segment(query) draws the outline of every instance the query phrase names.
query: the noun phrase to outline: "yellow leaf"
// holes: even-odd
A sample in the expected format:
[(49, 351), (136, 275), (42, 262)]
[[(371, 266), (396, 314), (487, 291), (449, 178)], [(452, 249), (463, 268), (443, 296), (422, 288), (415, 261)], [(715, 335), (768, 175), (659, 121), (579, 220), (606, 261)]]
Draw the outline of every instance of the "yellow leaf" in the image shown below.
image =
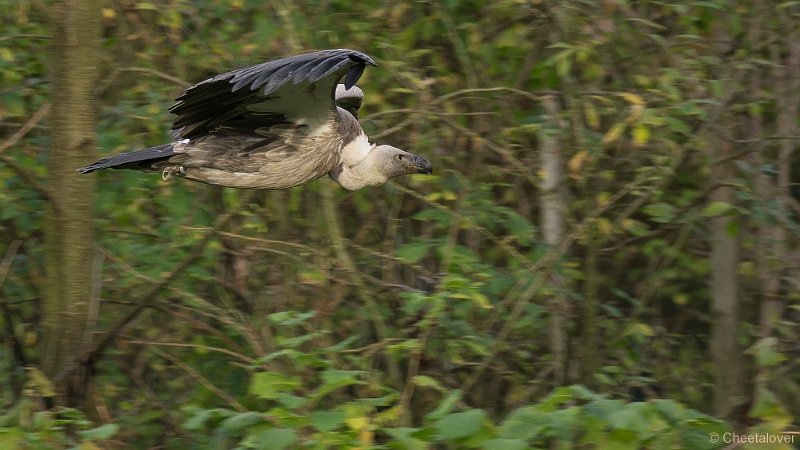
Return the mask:
[(643, 104), (631, 104), (630, 111), (626, 120), (628, 122), (634, 122), (641, 117), (645, 107)]
[(485, 309), (490, 309), (494, 307), (491, 303), (491, 302), (487, 296), (482, 293), (478, 292), (476, 292), (473, 296), (473, 300), (481, 307)]
[(651, 86), (651, 81), (648, 77), (641, 75), (634, 75), (633, 78), (634, 82), (640, 86), (647, 87)]
[(14, 57), (13, 53), (10, 49), (6, 47), (2, 47), (1, 49), (0, 47), (0, 59), (1, 59), (8, 62), (13, 61)]
[(642, 124), (638, 124), (633, 128), (632, 132), (633, 144), (638, 147), (643, 146), (649, 141), (650, 131), (648, 127)]
[(581, 173), (585, 162), (587, 160), (589, 153), (585, 150), (581, 150), (571, 157), (567, 164), (569, 175), (572, 179), (577, 180), (582, 180), (583, 178)]
[(645, 103), (644, 99), (640, 96), (636, 94), (625, 92), (619, 94), (621, 97), (629, 103), (636, 105), (644, 106), (646, 104)]
[(589, 127), (596, 130), (600, 127), (600, 121), (598, 112), (593, 103), (589, 102), (586, 102), (583, 104), (584, 108), (584, 112), (586, 119), (587, 123)]
[(348, 427), (356, 431), (365, 429), (369, 425), (369, 421), (367, 417), (355, 417), (353, 418), (349, 418), (345, 420)]
[(399, 404), (377, 414), (376, 418), (376, 422), (386, 424), (392, 423), (398, 421), (401, 417), (403, 412), (403, 408)]
[(362, 429), (359, 434), (359, 440), (363, 443), (367, 445), (368, 447), (372, 445), (374, 438), (374, 432), (364, 429)]
[(596, 199), (598, 206), (605, 206), (609, 203), (611, 195), (607, 192), (601, 192), (597, 194)]
[(107, 20), (112, 20), (116, 18), (116, 13), (114, 9), (110, 8), (103, 8), (102, 11), (102, 17)]
[(616, 141), (617, 141), (624, 131), (627, 126), (623, 123), (616, 123), (607, 131), (603, 137), (602, 142), (605, 145), (607, 145)]
[(598, 218), (596, 223), (598, 231), (603, 235), (607, 236), (612, 234), (613, 228), (611, 221), (606, 218), (600, 217), (602, 218)]
[(448, 201), (452, 201), (457, 199), (457, 195), (453, 192), (448, 190), (444, 190), (442, 194), (443, 199)]
[(430, 202), (435, 202), (438, 200), (442, 198), (442, 196), (441, 192), (433, 192), (425, 196), (426, 200)]
[(644, 323), (638, 322), (639, 323), (634, 323), (628, 326), (624, 334), (624, 335), (629, 336), (651, 337), (655, 335), (654, 329), (649, 325)]
[(409, 179), (415, 183), (423, 183), (438, 182), (441, 178), (435, 175), (421, 174), (413, 174), (409, 176)]
[(38, 335), (36, 332), (29, 330), (24, 335), (24, 344), (29, 347), (34, 347), (37, 343), (38, 339)]
[(42, 371), (35, 367), (29, 367), (27, 375), (26, 386), (27, 388), (31, 389), (45, 397), (54, 397), (56, 394), (55, 389), (50, 379), (46, 377)]

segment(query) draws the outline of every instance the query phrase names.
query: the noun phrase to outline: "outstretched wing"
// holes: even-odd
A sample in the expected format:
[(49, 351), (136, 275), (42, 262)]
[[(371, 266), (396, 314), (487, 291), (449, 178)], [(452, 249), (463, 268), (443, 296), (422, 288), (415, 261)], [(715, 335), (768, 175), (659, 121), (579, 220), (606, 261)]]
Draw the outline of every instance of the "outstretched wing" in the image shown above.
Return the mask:
[(376, 65), (372, 58), (364, 53), (346, 49), (334, 49), (303, 54), (271, 61), (219, 75), (201, 82), (185, 90), (170, 111), (177, 115), (172, 128), (178, 139), (193, 139), (208, 135), (221, 128), (238, 129), (244, 132), (280, 125), (306, 126), (309, 134), (325, 132), (320, 127), (329, 126), (336, 108), (335, 93), (338, 82), (344, 77), (344, 84), (348, 89), (356, 83), (367, 65)]

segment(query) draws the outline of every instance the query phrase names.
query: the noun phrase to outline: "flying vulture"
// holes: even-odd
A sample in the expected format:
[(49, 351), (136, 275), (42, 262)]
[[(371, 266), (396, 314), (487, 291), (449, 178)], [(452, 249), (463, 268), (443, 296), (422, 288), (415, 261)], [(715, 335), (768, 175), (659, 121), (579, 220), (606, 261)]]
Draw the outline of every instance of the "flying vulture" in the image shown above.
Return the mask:
[[(353, 190), (385, 183), (388, 179), (406, 174), (432, 173), (432, 165), (424, 158), (388, 145), (371, 144), (356, 117), (364, 93), (355, 85), (367, 65), (375, 66), (373, 59), (365, 53), (344, 49), (332, 49), (292, 56), (228, 72), (200, 82), (185, 90), (169, 110), (176, 115), (172, 128), (176, 141), (146, 149), (109, 156), (78, 170), (81, 174), (108, 168), (122, 168), (161, 173), (163, 180), (176, 176), (206, 183), (237, 188), (286, 189), (328, 175), (346, 189)], [(344, 85), (338, 84), (344, 76)]]

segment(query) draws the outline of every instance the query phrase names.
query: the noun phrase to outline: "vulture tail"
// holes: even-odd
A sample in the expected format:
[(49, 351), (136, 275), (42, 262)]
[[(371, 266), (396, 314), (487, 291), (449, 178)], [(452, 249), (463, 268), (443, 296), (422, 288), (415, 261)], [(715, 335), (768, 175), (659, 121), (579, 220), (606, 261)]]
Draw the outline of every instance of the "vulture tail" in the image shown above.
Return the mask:
[(103, 158), (87, 166), (76, 170), (83, 174), (109, 168), (122, 169), (147, 170), (152, 170), (151, 165), (159, 161), (164, 160), (175, 154), (173, 151), (174, 144), (165, 144), (145, 149), (131, 152), (122, 153)]

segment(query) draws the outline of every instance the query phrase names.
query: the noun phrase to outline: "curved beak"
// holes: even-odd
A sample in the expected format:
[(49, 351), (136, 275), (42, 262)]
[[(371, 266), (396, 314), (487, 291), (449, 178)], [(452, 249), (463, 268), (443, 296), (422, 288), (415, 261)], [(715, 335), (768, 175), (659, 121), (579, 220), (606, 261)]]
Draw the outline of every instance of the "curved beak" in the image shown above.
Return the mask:
[(432, 164), (426, 159), (418, 155), (413, 155), (410, 163), (408, 169), (408, 173), (414, 173), (431, 174), (433, 170)]

